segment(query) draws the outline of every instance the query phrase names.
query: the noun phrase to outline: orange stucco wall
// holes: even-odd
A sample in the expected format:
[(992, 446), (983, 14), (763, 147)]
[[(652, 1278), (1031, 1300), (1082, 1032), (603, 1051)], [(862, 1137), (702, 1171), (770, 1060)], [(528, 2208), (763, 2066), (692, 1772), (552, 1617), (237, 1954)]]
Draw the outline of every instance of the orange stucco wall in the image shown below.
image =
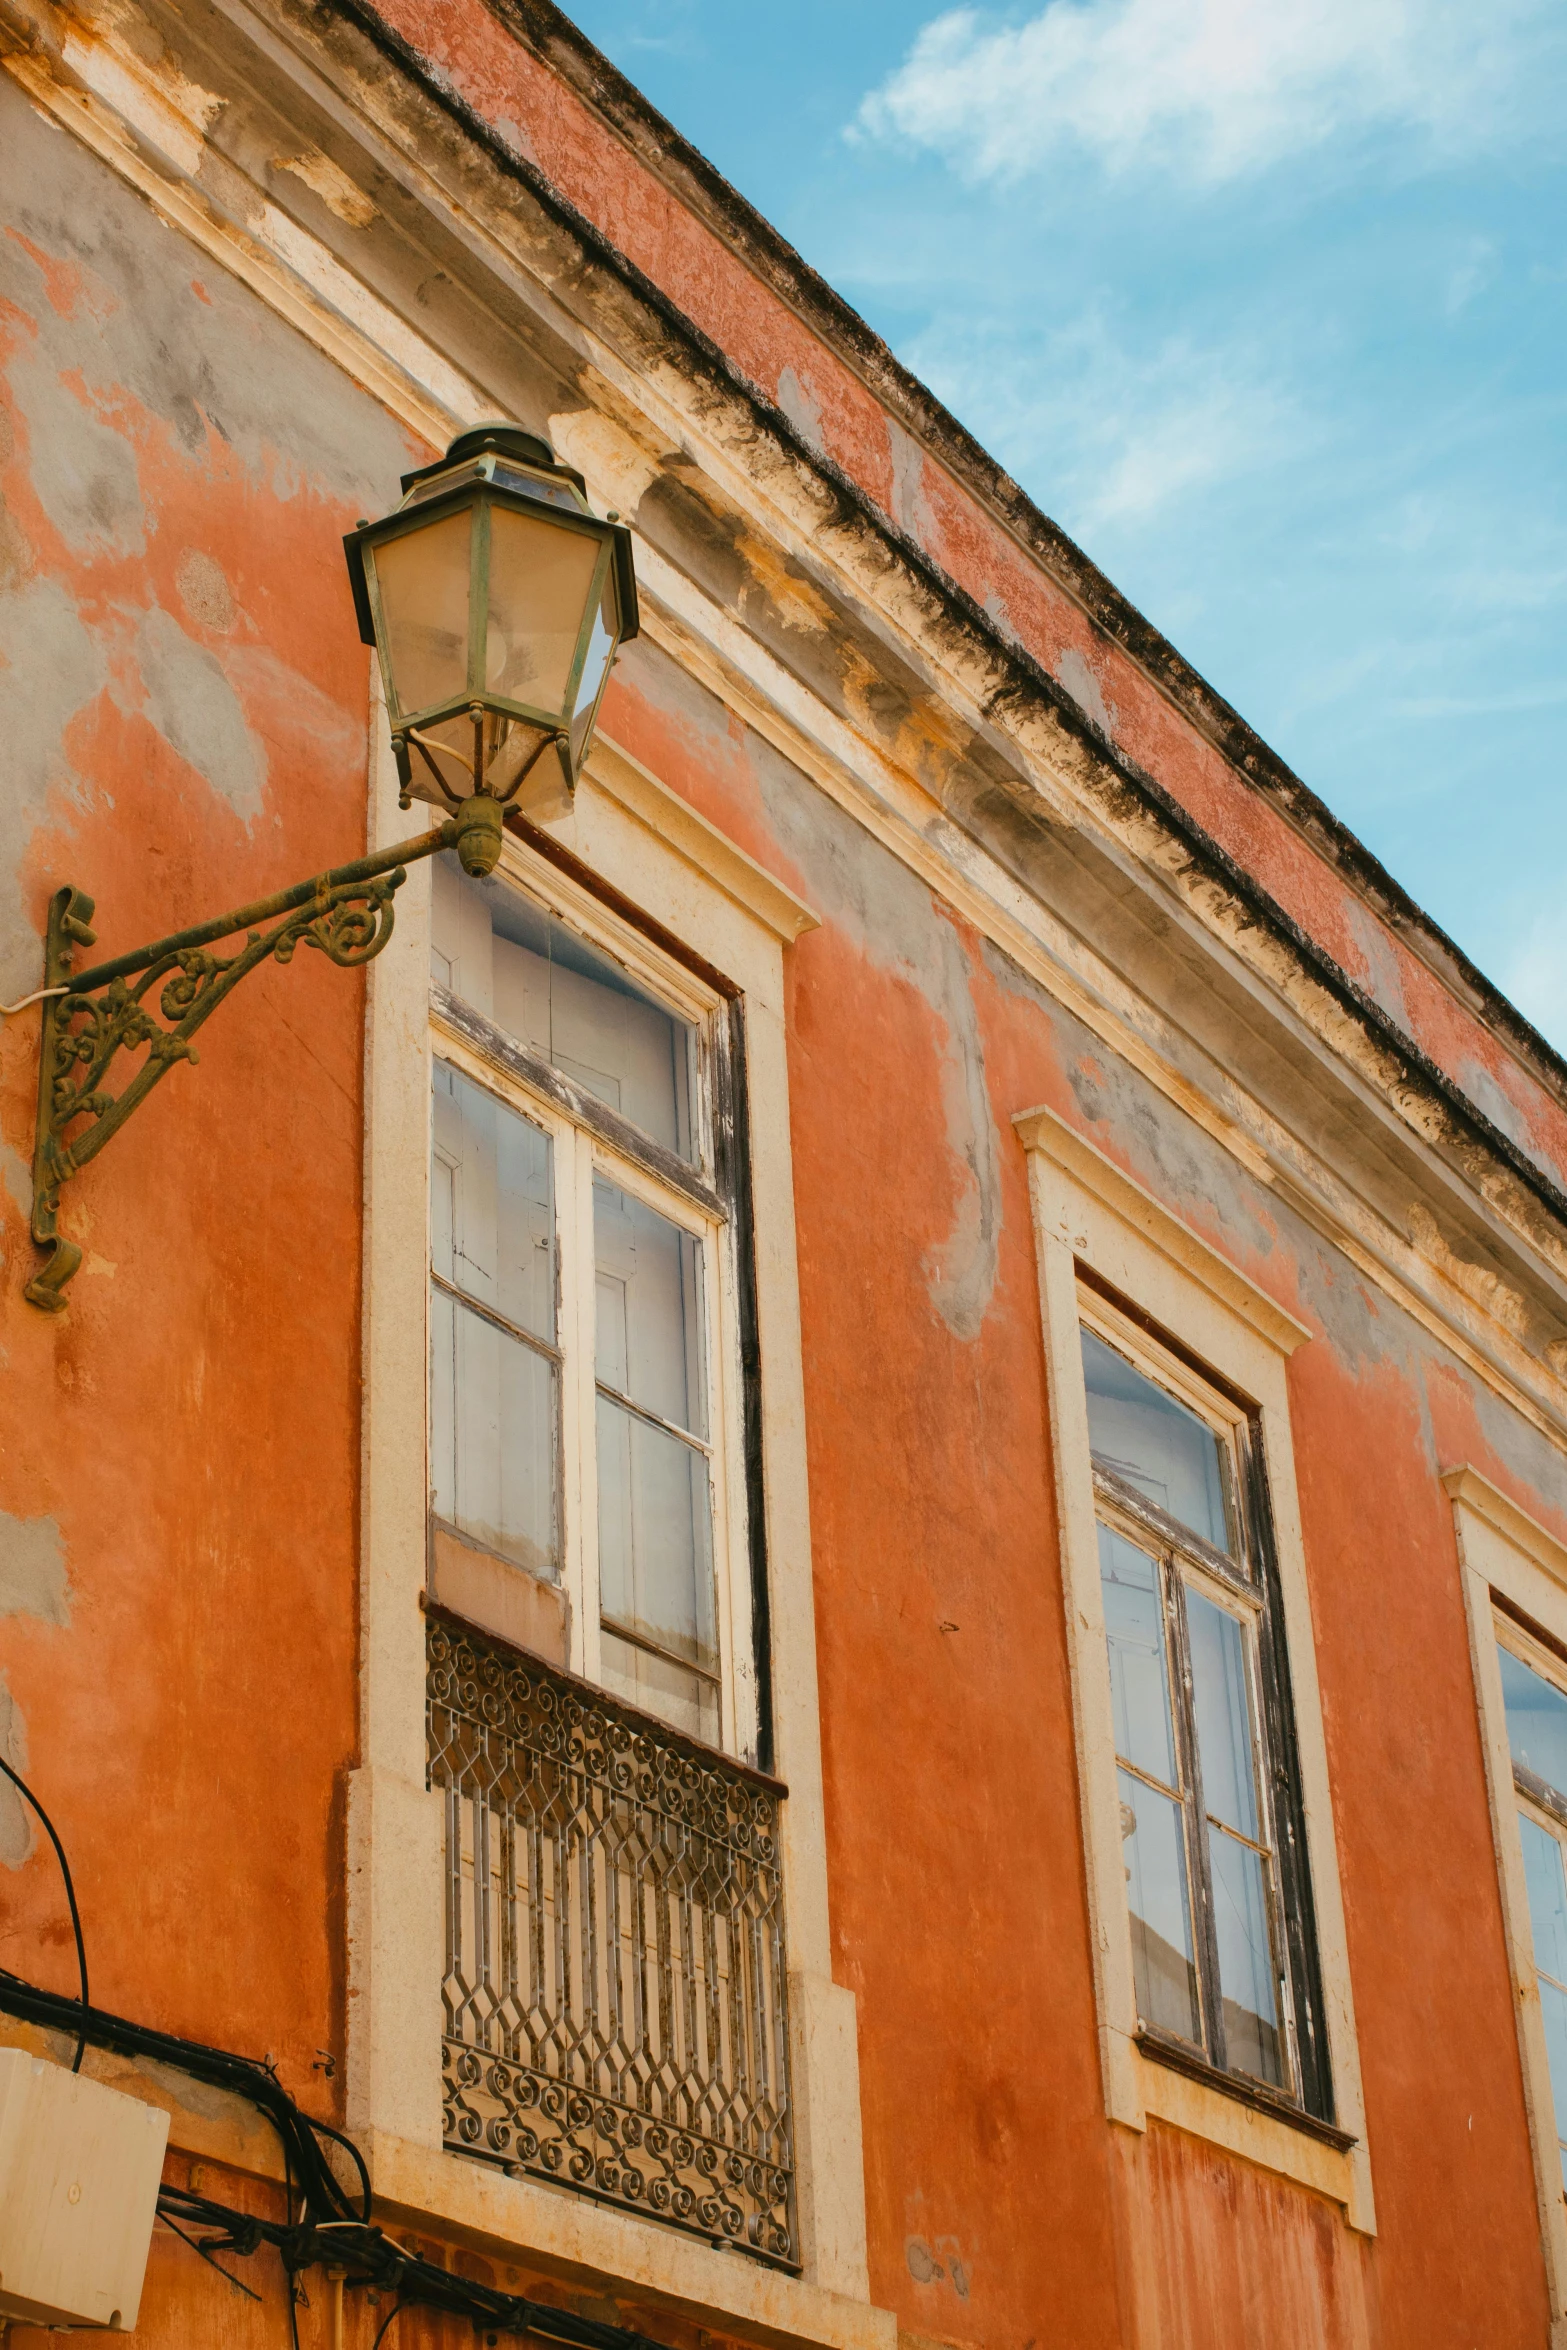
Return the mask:
[[(1436, 1348), (779, 758), (645, 643), (621, 663), (607, 729), (823, 915), (790, 957), (788, 1014), (835, 1970), (858, 1995), (873, 2294), (917, 2340), (1023, 2349), (1535, 2350), (1546, 2330), (1543, 2271), (1453, 1536), (1437, 1470), (1465, 1458), (1566, 1535), (1559, 1460)], [(276, 2062), (283, 2083), (323, 2116), (338, 2115), (343, 2053), (342, 1790), (356, 1742), (362, 988), (308, 954), (253, 977), (69, 1199), (68, 1225), (90, 1251), (64, 1318), (22, 1304), (37, 1028), (24, 1016), (1, 1031), (0, 1728), (55, 1814), (77, 1870), (100, 2004)], [(1167, 2129), (1134, 2139), (1103, 2120), (1033, 1250), (1014, 1112), (1044, 1100), (1073, 1120), (1312, 1327), (1290, 1380), (1380, 2233), (1354, 2236), (1333, 2206)], [(96, 896), (105, 954), (354, 854), (363, 845), (367, 685), (337, 540), (359, 513), (383, 510), (413, 449), (382, 412), (0, 83), (0, 652), (0, 720), (11, 764), (0, 809), (0, 976), (9, 995), (35, 985), (44, 903), (65, 878)], [(494, 111), (526, 122), (545, 166), (767, 386), (808, 367), (832, 453), (890, 501), (888, 423), (863, 391), (477, 9), (439, 5), (408, 25)], [(955, 573), (995, 585), (1046, 658), (1080, 641), (1132, 746), (1355, 968), (1342, 886), (926, 465), (930, 545)], [(251, 2262), (252, 2306), (160, 2233), (140, 2329), (149, 2346), (281, 2344), (289, 2338), (275, 2262)], [(54, 1864), (0, 1808), (0, 1962), (65, 1991), (75, 1986)], [(1428, 1050), (1477, 1056), (1511, 1089), (1520, 1072), (1418, 966), (1403, 979)], [(406, 2315), (393, 2344), (445, 2349), (472, 2334)], [(326, 2289), (312, 2278), (300, 2340), (329, 2341)], [(383, 2314), (350, 2296), (347, 2342), (361, 2350)], [(1538, 1097), (1514, 1093), (1543, 1148), (1560, 1142)]]

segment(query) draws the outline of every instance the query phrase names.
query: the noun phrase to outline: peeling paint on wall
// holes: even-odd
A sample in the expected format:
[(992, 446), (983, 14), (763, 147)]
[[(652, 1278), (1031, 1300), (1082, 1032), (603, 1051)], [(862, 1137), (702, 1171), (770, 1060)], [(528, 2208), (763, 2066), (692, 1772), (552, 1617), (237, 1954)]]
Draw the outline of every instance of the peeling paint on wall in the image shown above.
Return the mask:
[(0, 1615), (26, 1615), (63, 1627), (70, 1622), (70, 1590), (63, 1544), (58, 1523), (49, 1515), (23, 1519), (0, 1512)]
[[(35, 1833), (31, 1812), (9, 1781), (0, 1776), (0, 1864), (13, 1871), (23, 1867), (34, 1849)], [(25, 1775), (29, 1763), (25, 1720), (10, 1691), (5, 1673), (0, 1672), (0, 1752), (18, 1773)]]
[(870, 960), (918, 990), (945, 1033), (939, 1078), (947, 1146), (958, 1196), (950, 1233), (925, 1256), (929, 1299), (955, 1336), (968, 1343), (978, 1336), (990, 1304), (997, 1274), (1002, 1220), (1000, 1139), (991, 1105), (968, 954), (953, 920), (906, 867), (842, 813), (780, 757), (758, 742), (753, 753), (762, 797), (780, 845), (804, 877), (807, 897), (824, 917), (840, 926)]
[(189, 637), (170, 613), (158, 608), (145, 613), (138, 633), (137, 652), (149, 717), (168, 743), (249, 825), (261, 810), (266, 786), (266, 753), (248, 726), (232, 685), (216, 657)]
[(821, 402), (808, 378), (802, 381), (793, 368), (785, 367), (780, 372), (777, 383), (777, 403), (806, 442), (819, 453), (823, 450)]

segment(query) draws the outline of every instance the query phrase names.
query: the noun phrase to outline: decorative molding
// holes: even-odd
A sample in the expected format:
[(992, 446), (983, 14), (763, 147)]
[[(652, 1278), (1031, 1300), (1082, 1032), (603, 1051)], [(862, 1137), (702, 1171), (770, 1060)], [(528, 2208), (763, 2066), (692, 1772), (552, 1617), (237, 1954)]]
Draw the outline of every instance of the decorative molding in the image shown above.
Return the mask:
[[(1042, 1153), (1122, 1218), (1134, 1230), (1286, 1356), (1314, 1334), (1174, 1214), (1151, 1193), (1046, 1105), (1014, 1116), (1013, 1124), (1025, 1149)], [(1061, 1237), (1080, 1252), (1085, 1244), (1063, 1227)]]
[(1567, 1591), (1567, 1544), (1552, 1534), (1472, 1466), (1464, 1463), (1441, 1472), (1441, 1482), (1454, 1503), (1466, 1508)]
[(585, 768), (585, 779), (610, 797), (788, 945), (820, 924), (820, 918), (809, 906), (626, 751), (601, 732), (596, 737)]

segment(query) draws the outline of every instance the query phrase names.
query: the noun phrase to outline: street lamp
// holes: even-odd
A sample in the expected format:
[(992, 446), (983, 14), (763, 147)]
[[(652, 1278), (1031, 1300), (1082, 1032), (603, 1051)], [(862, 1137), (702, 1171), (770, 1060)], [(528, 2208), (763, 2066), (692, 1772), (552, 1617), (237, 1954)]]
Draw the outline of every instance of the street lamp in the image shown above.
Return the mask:
[[(53, 893), (47, 923), (32, 1235), (50, 1257), (24, 1292), (33, 1305), (59, 1312), (83, 1251), (56, 1230), (61, 1186), (98, 1154), (175, 1062), (196, 1060), (192, 1035), (250, 970), (309, 945), (345, 969), (368, 964), (392, 936), (394, 895), (412, 862), (454, 848), (468, 873), (485, 876), (497, 865), (507, 807), (547, 816), (570, 803), (617, 647), (638, 632), (630, 531), (590, 513), (581, 476), (557, 463), (547, 443), (508, 424), (490, 424), (460, 434), (439, 462), (403, 477), (403, 503), (383, 521), (361, 524), (344, 542), (362, 638), (378, 652), (404, 808), (416, 797), (449, 812), (437, 827), (412, 839), (74, 975), (74, 950), (95, 944), (93, 900), (68, 885)], [(105, 1083), (119, 1054), (145, 1048), (145, 1058), (111, 1094)], [(245, 941), (225, 958), (211, 948), (243, 932)]]
[(389, 518), (359, 527), (344, 541), (363, 640), (378, 650), (404, 807), (415, 797), (455, 810), (477, 793), (490, 803), (485, 821), (498, 838), (503, 804), (552, 814), (575, 786), (617, 644), (637, 633), (637, 606), (629, 530), (591, 514), (580, 475), (556, 463), (546, 442), (511, 426), (482, 426), (457, 437), (442, 460), (403, 477), (404, 501)]

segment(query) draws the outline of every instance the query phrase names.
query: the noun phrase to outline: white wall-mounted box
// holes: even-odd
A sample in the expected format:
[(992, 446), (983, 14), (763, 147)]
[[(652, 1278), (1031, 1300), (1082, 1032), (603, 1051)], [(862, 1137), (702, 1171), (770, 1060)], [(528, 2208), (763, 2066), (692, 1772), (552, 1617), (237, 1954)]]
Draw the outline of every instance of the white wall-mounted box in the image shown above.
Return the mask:
[(136, 2324), (169, 2125), (166, 2112), (19, 2049), (0, 2049), (0, 2317), (45, 2324), (131, 2329)]

